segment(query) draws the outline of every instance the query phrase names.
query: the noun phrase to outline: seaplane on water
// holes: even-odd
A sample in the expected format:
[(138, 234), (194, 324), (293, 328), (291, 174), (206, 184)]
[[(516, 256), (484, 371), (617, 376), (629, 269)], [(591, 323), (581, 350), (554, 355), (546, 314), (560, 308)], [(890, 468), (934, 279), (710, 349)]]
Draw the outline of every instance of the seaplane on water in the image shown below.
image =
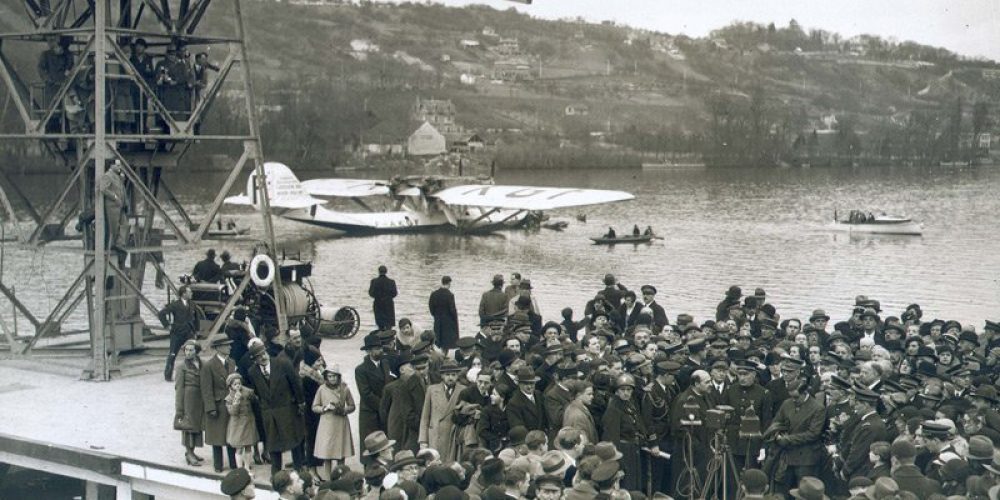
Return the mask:
[[(326, 178), (300, 181), (286, 165), (268, 161), (264, 166), (270, 205), (273, 214), (298, 222), (335, 229), (351, 234), (368, 234), (429, 231), (451, 228), (463, 233), (484, 232), (518, 226), (547, 210), (609, 203), (634, 199), (632, 194), (621, 191), (550, 187), (495, 185), (489, 177), (424, 176), (395, 177), (389, 181)], [(255, 174), (250, 174), (244, 194), (225, 198), (227, 204), (261, 207), (255, 187), (257, 182)], [(353, 200), (364, 212), (350, 212), (330, 209), (324, 205), (336, 198)], [(387, 200), (391, 203), (387, 210), (374, 209), (366, 200), (372, 198)]]

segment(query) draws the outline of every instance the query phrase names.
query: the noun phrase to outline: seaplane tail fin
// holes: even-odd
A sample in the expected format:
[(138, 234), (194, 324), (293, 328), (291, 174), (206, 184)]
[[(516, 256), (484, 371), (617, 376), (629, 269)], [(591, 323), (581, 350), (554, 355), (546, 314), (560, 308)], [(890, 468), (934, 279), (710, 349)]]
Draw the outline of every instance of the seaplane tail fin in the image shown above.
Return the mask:
[[(311, 197), (304, 189), (302, 184), (286, 165), (276, 162), (266, 162), (263, 167), (267, 181), (267, 189), (271, 208), (294, 209), (308, 208), (314, 205), (322, 205), (326, 201)], [(225, 198), (226, 203), (236, 205), (251, 205), (260, 210), (261, 206), (260, 194), (255, 188), (257, 181), (257, 172), (252, 172), (247, 181), (245, 194)]]
[(458, 205), (494, 208), (539, 211), (609, 203), (634, 199), (634, 195), (623, 191), (568, 188), (494, 185), (462, 185), (445, 189), (434, 194), (434, 197), (449, 205)]

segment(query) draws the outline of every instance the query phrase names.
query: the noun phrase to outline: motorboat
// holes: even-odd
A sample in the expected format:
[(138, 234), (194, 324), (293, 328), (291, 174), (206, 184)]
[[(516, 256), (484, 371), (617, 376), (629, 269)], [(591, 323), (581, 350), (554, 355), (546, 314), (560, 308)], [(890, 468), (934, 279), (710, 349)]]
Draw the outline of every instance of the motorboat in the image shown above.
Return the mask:
[(591, 237), (590, 239), (597, 245), (633, 244), (650, 243), (655, 237), (655, 235), (649, 234), (643, 234), (641, 235), (627, 235), (612, 237), (600, 236), (602, 237)]
[(832, 230), (854, 233), (898, 235), (912, 235), (917, 236), (922, 235), (923, 227), (911, 219), (903, 216), (889, 215), (884, 213), (876, 215), (858, 210), (852, 210), (847, 219), (840, 219), (835, 215), (834, 221), (831, 225)]

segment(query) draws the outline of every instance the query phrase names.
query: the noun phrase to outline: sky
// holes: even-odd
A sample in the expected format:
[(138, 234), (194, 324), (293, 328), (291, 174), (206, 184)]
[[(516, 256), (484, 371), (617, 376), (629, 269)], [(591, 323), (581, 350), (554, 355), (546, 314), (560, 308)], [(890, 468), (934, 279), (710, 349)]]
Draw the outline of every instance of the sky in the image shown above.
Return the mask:
[(773, 22), (780, 28), (793, 18), (805, 29), (817, 28), (839, 33), (846, 38), (861, 34), (872, 34), (901, 41), (911, 40), (926, 45), (943, 47), (964, 56), (989, 58), (1000, 61), (1000, 0), (682, 0), (535, 0), (529, 5), (503, 0), (435, 0), (450, 6), (484, 4), (499, 9), (515, 8), (532, 16), (550, 19), (581, 16), (590, 21), (612, 20), (622, 24), (673, 34), (684, 34), (694, 37), (706, 36), (710, 31), (736, 21)]

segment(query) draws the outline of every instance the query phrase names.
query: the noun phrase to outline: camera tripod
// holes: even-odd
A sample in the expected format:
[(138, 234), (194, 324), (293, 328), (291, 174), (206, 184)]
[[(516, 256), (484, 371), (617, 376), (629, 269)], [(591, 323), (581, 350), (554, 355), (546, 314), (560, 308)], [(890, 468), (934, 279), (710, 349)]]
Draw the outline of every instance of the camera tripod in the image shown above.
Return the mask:
[[(728, 500), (735, 497), (734, 493), (731, 498), (730, 490), (735, 492), (739, 485), (739, 470), (736, 466), (735, 461), (729, 447), (728, 440), (724, 428), (715, 431), (710, 447), (713, 453), (706, 466), (706, 477), (704, 487), (699, 498), (703, 500), (710, 499)], [(734, 484), (729, 484), (731, 479)]]
[(699, 489), (700, 483), (700, 479), (695, 458), (692, 434), (696, 428), (688, 425), (681, 428), (683, 433), (682, 446), (683, 458), (685, 466), (677, 478), (673, 478), (675, 490), (679, 498), (695, 498)]

